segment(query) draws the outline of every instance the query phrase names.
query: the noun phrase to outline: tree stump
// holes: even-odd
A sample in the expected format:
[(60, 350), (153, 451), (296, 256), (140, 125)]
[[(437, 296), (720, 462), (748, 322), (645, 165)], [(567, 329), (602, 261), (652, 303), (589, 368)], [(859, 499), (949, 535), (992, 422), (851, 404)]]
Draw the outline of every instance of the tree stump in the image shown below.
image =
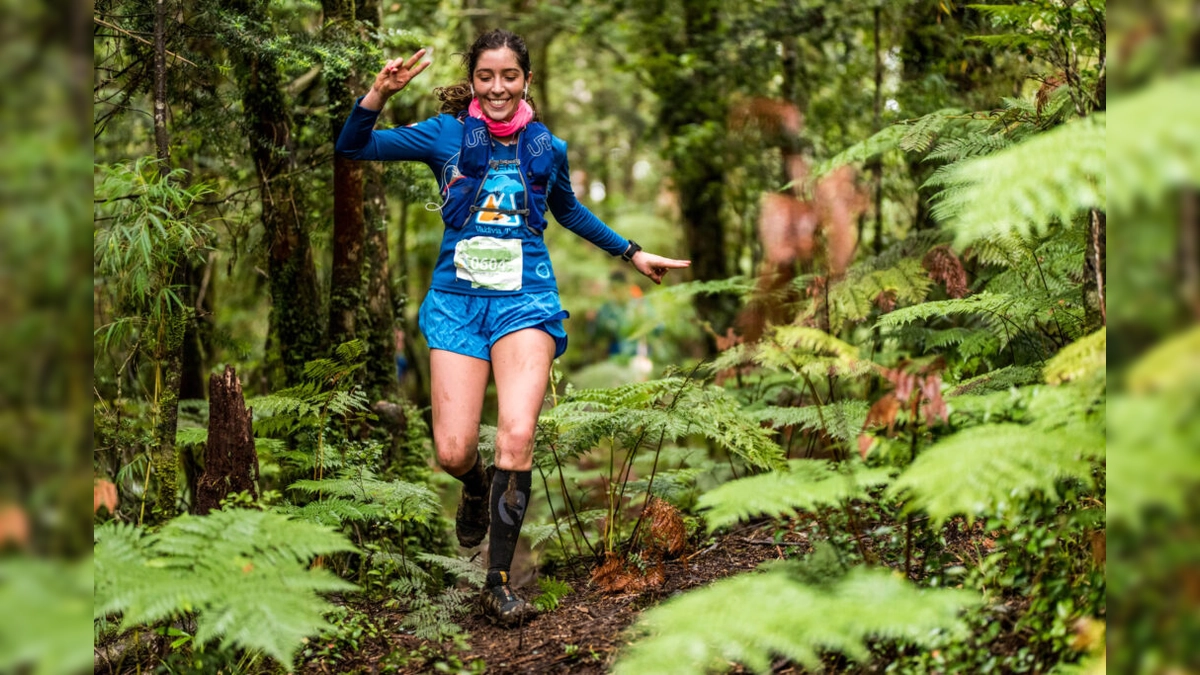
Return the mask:
[(196, 484), (195, 513), (204, 514), (220, 507), (220, 503), (228, 494), (246, 491), (258, 499), (257, 484), (259, 467), (252, 430), (252, 409), (246, 408), (241, 384), (233, 368), (227, 365), (223, 374), (213, 374), (210, 378), (209, 396), (210, 406), (207, 443), (204, 452), (204, 470)]

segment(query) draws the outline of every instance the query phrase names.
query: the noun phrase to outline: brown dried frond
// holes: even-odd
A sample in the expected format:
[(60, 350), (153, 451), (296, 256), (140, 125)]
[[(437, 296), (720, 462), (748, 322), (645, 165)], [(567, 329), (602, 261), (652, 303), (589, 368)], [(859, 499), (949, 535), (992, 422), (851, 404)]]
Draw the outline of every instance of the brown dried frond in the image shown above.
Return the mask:
[(892, 393), (888, 393), (875, 402), (870, 409), (858, 439), (860, 455), (865, 459), (874, 437), (866, 432), (873, 427), (886, 426), (888, 436), (892, 436), (894, 432), (894, 423), (901, 406), (900, 400)]
[(803, 116), (794, 104), (782, 100), (763, 97), (752, 97), (733, 107), (730, 114), (730, 128), (735, 131), (740, 131), (752, 123), (767, 133), (786, 133), (792, 135), (798, 134), (802, 128)]
[(940, 245), (930, 250), (924, 257), (922, 263), (931, 279), (944, 285), (949, 296), (953, 298), (962, 298), (969, 294), (967, 274), (960, 258), (946, 245)]
[(661, 585), (665, 580), (665, 571), (660, 560), (656, 566), (644, 572), (635, 565), (621, 558), (614, 552), (608, 552), (604, 563), (595, 569), (591, 575), (591, 582), (604, 593), (637, 592)]
[(658, 497), (651, 497), (642, 519), (648, 524), (645, 533), (645, 545), (652, 554), (674, 558), (682, 553), (686, 545), (687, 535), (682, 516), (676, 508), (668, 502)]
[(884, 290), (879, 293), (874, 300), (874, 304), (878, 307), (885, 313), (892, 311), (895, 307), (897, 302), (895, 292), (891, 290)]
[(1035, 107), (1037, 115), (1040, 117), (1044, 108), (1048, 103), (1053, 92), (1065, 84), (1066, 80), (1064, 72), (1044, 78), (1041, 86), (1035, 94)]
[(7, 543), (11, 543), (18, 547), (24, 547), (29, 543), (30, 531), (29, 517), (22, 507), (12, 504), (0, 504), (0, 550), (4, 549)]
[(867, 208), (867, 197), (856, 183), (854, 170), (848, 166), (843, 166), (822, 178), (816, 185), (815, 198), (817, 209), (826, 240), (830, 275), (835, 277), (840, 276), (850, 263), (857, 243), (857, 217)]
[(118, 503), (118, 498), (117, 489), (114, 483), (104, 479), (97, 479), (94, 483), (94, 513), (98, 512), (102, 506), (106, 508), (110, 514), (114, 513)]
[(591, 572), (590, 578), (592, 583), (606, 592), (610, 592), (616, 579), (624, 571), (625, 565), (615, 552), (609, 552), (605, 554), (605, 561)]

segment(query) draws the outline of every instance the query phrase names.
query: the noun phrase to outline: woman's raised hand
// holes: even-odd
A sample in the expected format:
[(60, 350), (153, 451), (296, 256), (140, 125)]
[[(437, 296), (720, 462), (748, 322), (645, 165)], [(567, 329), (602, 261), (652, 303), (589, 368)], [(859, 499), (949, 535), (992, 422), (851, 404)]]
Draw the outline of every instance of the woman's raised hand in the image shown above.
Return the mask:
[(667, 258), (643, 251), (637, 251), (632, 257), (631, 262), (637, 270), (657, 284), (661, 284), (662, 277), (671, 269), (680, 269), (690, 267), (690, 260), (681, 260)]
[(363, 107), (379, 110), (388, 98), (401, 90), (415, 77), (432, 63), (428, 60), (420, 60), (426, 53), (426, 49), (421, 49), (406, 59), (399, 58), (388, 61), (377, 75), (370, 91), (362, 102)]

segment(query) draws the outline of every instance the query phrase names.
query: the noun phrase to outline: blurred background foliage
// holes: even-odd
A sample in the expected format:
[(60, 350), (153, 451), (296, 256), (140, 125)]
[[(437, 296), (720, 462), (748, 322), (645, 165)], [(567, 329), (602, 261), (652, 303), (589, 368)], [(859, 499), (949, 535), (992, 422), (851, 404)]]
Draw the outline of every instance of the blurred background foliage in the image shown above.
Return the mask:
[[(79, 633), (92, 565), (83, 516), (87, 483), (94, 483), (94, 524), (113, 520), (157, 530), (194, 506), (192, 485), (202, 457), (208, 377), (230, 364), (273, 422), (256, 431), (262, 494), (230, 497), (232, 505), (304, 509), (313, 522), (361, 527), (353, 542), (371, 564), (334, 561), (334, 571), (370, 590), (370, 576), (411, 566), (403, 547), (446, 554), (445, 528), (419, 488), (446, 482), (428, 468), (426, 353), (414, 320), (440, 241), (436, 186), (422, 167), (368, 167), (355, 179), (333, 161), (332, 140), (351, 102), (384, 59), (430, 48), (435, 64), (384, 111), (383, 125), (407, 124), (436, 113), (431, 87), (461, 79), (460, 53), (481, 29), (502, 25), (525, 35), (534, 59), (534, 98), (551, 129), (569, 142), (573, 184), (580, 199), (621, 233), (662, 254), (694, 259), (692, 283), (656, 290), (560, 227), (547, 232), (573, 344), (561, 362), (557, 393), (657, 378), (672, 366), (688, 371), (771, 318), (772, 302), (794, 308), (784, 321), (807, 321), (892, 368), (908, 357), (945, 356), (947, 386), (1028, 385), (1058, 350), (1106, 322), (1114, 387), (1100, 401), (1117, 423), (1104, 429), (1119, 478), (1106, 545), (1114, 601), (1097, 615), (1045, 605), (1045, 651), (1002, 667), (1038, 667), (1097, 651), (1093, 628), (1080, 629), (1078, 649), (1060, 631), (1068, 618), (1107, 623), (1108, 654), (1123, 673), (1198, 671), (1197, 521), (1200, 270), (1196, 105), (1197, 11), (1191, 3), (1120, 4), (1039, 1), (1008, 8), (923, 0), (893, 3), (757, 2), (371, 2), (102, 0), (88, 6), (4, 2), (0, 68), (8, 84), (0, 110), (0, 206), (6, 242), (0, 248), (0, 458), (0, 605), (0, 671), (76, 672), (87, 667)], [(1057, 204), (1032, 203), (1050, 225), (1020, 247), (976, 241), (974, 261), (959, 247), (973, 291), (1012, 292), (1040, 274), (1038, 301), (1023, 305), (1018, 339), (999, 326), (938, 321), (967, 308), (954, 303), (946, 277), (931, 291), (887, 270), (953, 241), (961, 211), (934, 213), (935, 194), (948, 187), (969, 191), (960, 206), (993, 205), (977, 173), (941, 171), (980, 154), (1058, 179), (1052, 145), (1034, 166), (1002, 150), (1096, 115), (1118, 118), (1107, 144), (1108, 195), (1061, 192)], [(667, 471), (655, 488), (683, 509), (735, 472), (735, 452), (684, 435), (660, 448)], [(739, 389), (747, 361), (727, 355), (727, 387), (751, 415), (798, 393), (775, 385), (830, 368), (841, 346), (791, 346), (781, 353), (821, 357), (794, 368), (763, 352), (752, 364), (783, 369), (782, 377), (746, 376), (755, 388)], [(800, 229), (793, 205), (772, 211), (764, 193), (788, 194), (817, 210), (859, 204), (787, 262), (789, 278), (773, 288), (773, 215)], [(1116, 215), (1114, 282), (1086, 297), (1086, 223), (1054, 205)], [(84, 340), (85, 272), (81, 222), (84, 157), (93, 149), (93, 338)], [(822, 315), (816, 299), (834, 278), (835, 230), (851, 241), (848, 278), (879, 284), (871, 296), (833, 295), (839, 311)], [(344, 480), (351, 469), (377, 488), (367, 500), (298, 497), (287, 488), (300, 480)], [(788, 435), (846, 451), (866, 412), (848, 407), (850, 433), (796, 418)], [(343, 180), (357, 180), (366, 196), (358, 226), (333, 215)], [(870, 403), (884, 387), (878, 378), (839, 386), (838, 395)], [(451, 606), (434, 574), (413, 591), (432, 609)], [(92, 374), (92, 476), (87, 473), (85, 381)], [(566, 469), (573, 486), (597, 479), (596, 456)], [(1027, 536), (1053, 518), (1054, 504), (1030, 504)], [(1068, 298), (1080, 324), (1053, 319), (1043, 304)], [(907, 457), (903, 438), (877, 440), (876, 457)], [(656, 453), (629, 458), (639, 475), (654, 473)], [(946, 667), (909, 653), (902, 669)], [(987, 212), (968, 214), (977, 227), (1002, 222)], [(117, 628), (100, 618), (93, 634), (110, 640)], [(1068, 181), (1101, 172), (1081, 161)], [(972, 671), (988, 662), (946, 652)], [(359, 267), (347, 266), (347, 247), (360, 246)], [(877, 323), (897, 302), (910, 313)], [(1107, 101), (1107, 65), (1116, 60), (1111, 99)], [(847, 163), (858, 176), (832, 178)]]

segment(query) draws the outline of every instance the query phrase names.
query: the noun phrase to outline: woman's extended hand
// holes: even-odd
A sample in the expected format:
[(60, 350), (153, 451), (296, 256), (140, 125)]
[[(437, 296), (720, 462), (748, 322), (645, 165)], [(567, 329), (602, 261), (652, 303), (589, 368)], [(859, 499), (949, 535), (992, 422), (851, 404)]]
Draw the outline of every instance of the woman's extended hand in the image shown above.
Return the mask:
[(662, 277), (671, 269), (680, 269), (690, 267), (690, 260), (680, 260), (667, 258), (643, 251), (637, 251), (632, 257), (631, 262), (637, 270), (657, 284), (661, 284)]
[(420, 61), (421, 57), (426, 54), (426, 49), (421, 49), (406, 59), (399, 58), (388, 61), (377, 75), (370, 91), (361, 103), (363, 107), (374, 110), (381, 109), (388, 98), (401, 90), (415, 77), (431, 64), (430, 60)]

